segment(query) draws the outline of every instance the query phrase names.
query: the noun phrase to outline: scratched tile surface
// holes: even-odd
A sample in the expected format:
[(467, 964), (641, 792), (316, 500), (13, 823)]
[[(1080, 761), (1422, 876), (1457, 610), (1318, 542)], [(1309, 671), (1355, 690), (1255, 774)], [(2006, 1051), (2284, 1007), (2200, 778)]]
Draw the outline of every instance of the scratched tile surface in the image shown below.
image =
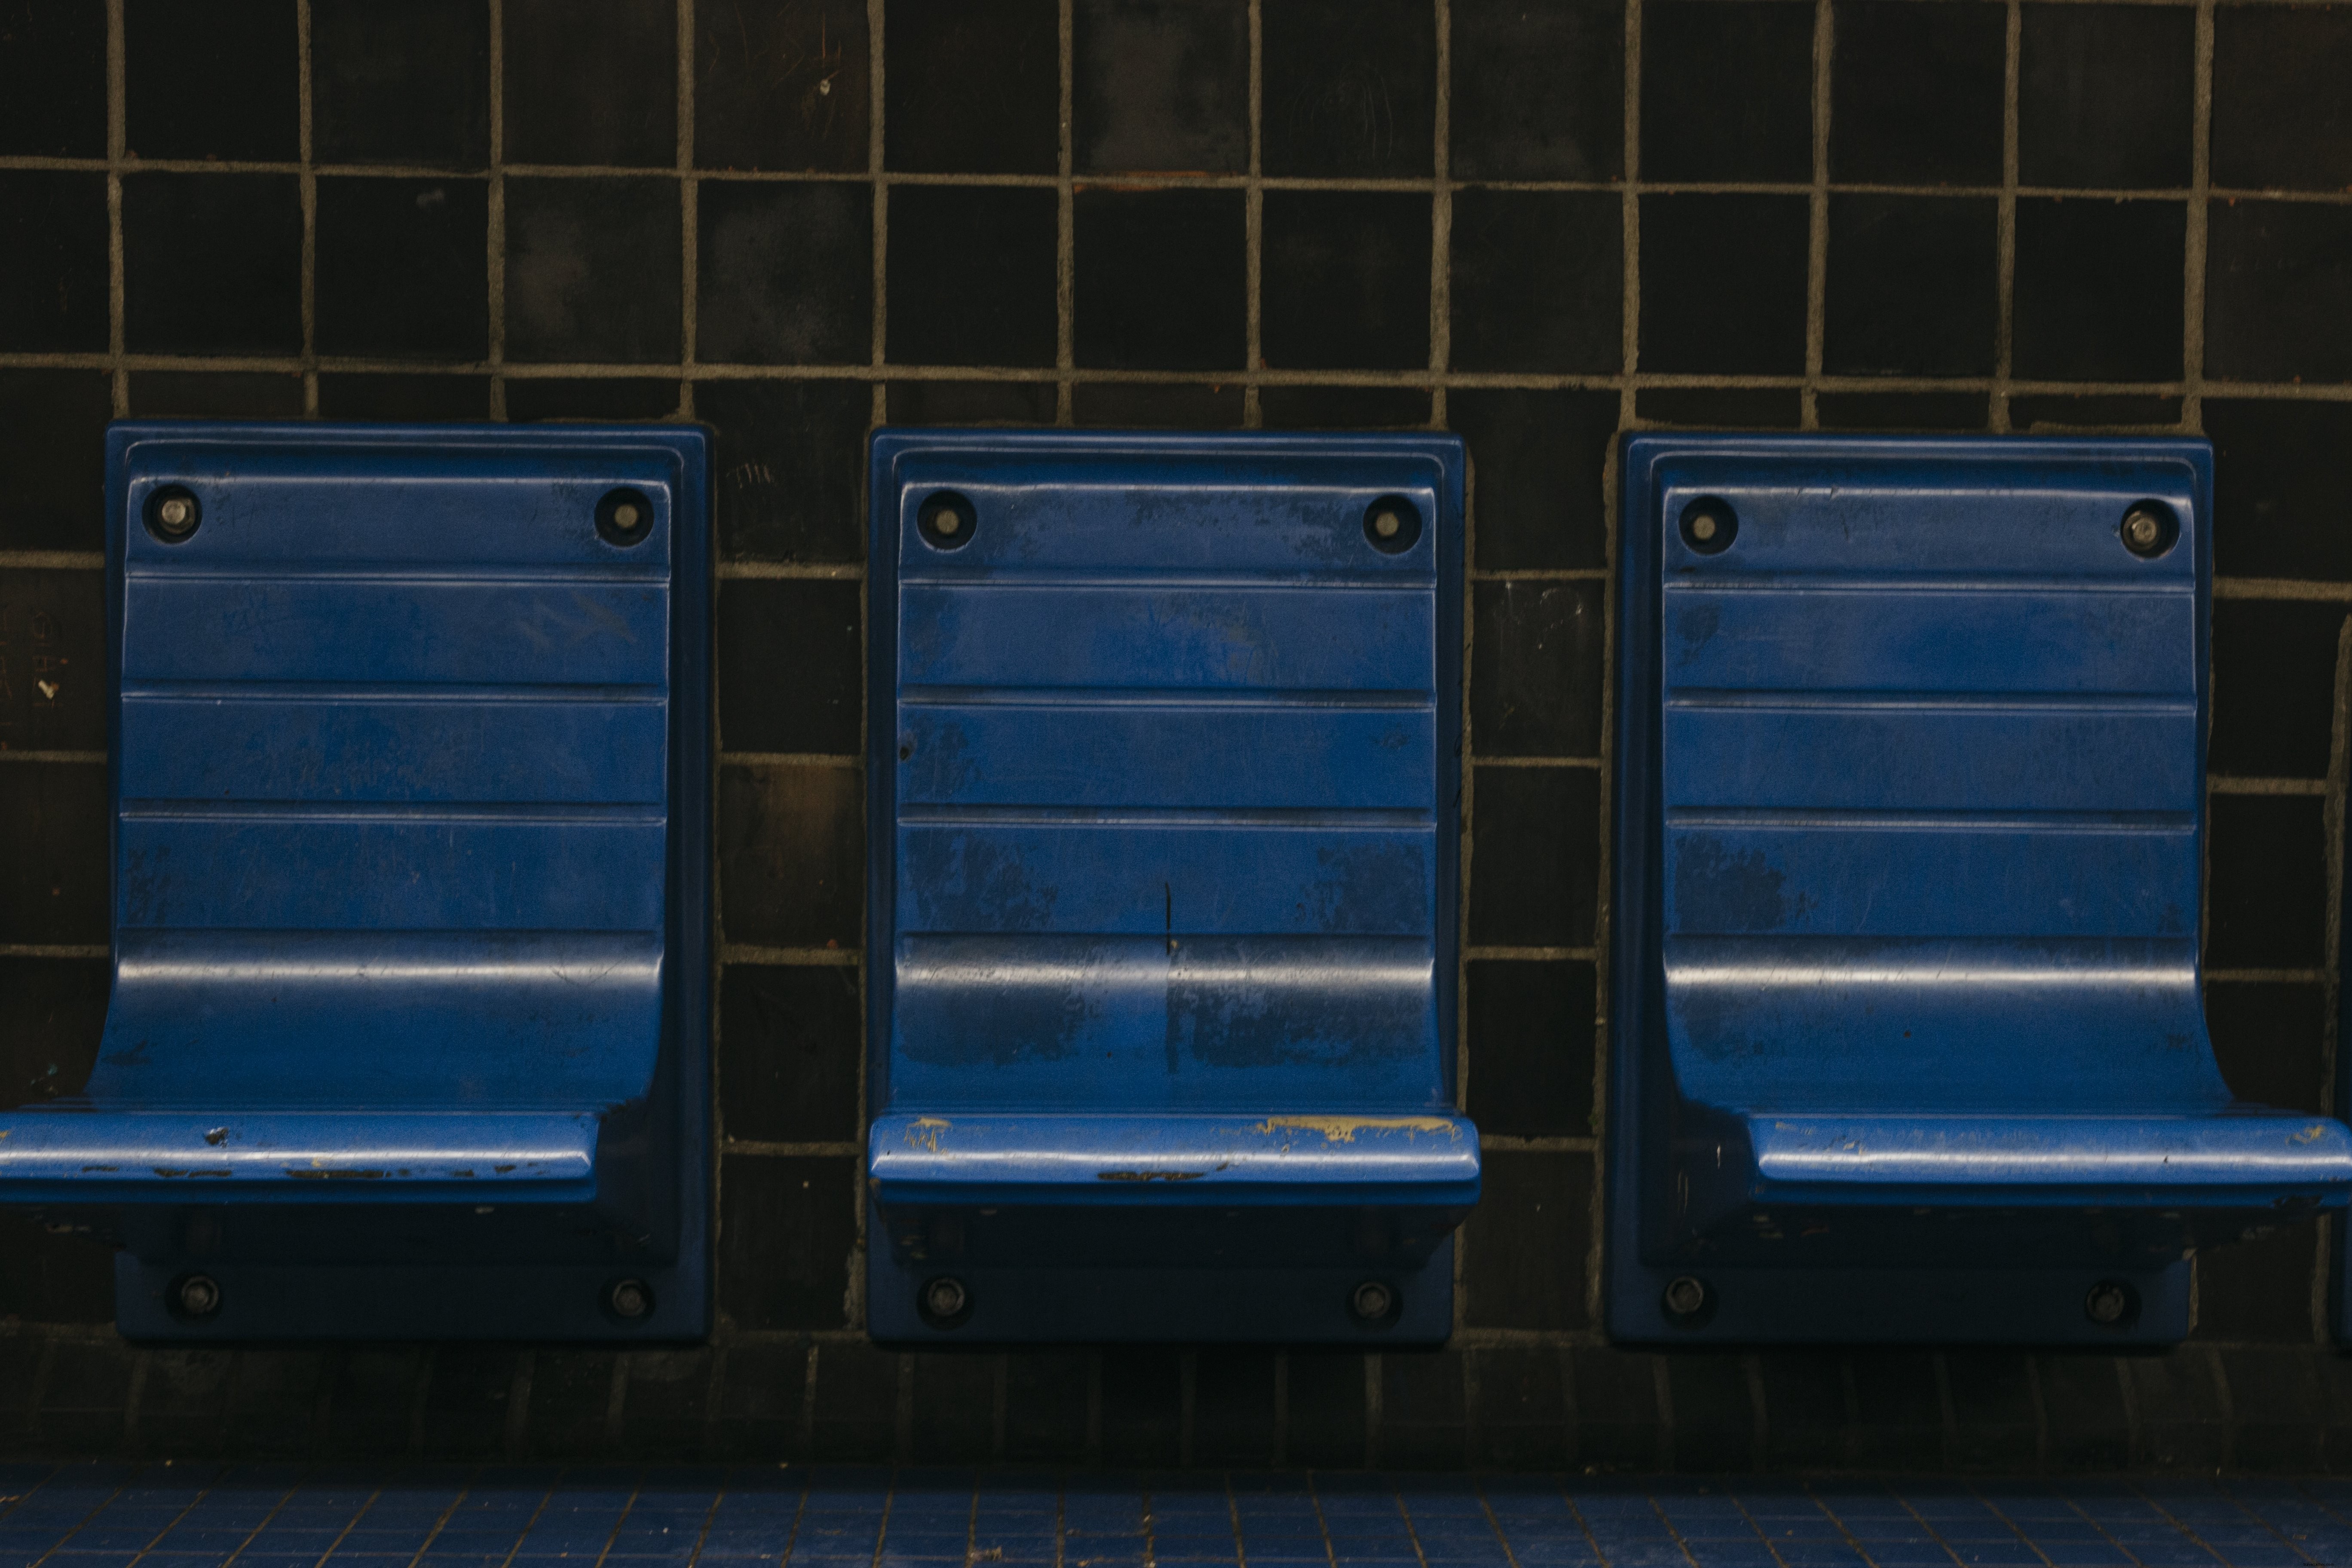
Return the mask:
[(2352, 1483), (1973, 1485), (1958, 1481), (1720, 1484), (1570, 1478), (1454, 1479), (1271, 1473), (1242, 1479), (826, 1468), (662, 1469), (242, 1467), (149, 1463), (0, 1466), (0, 1568), (520, 1568), (552, 1558), (615, 1568), (782, 1568), (1003, 1563), (1037, 1568), (1156, 1568), (1156, 1564), (1390, 1564), (1406, 1568), (2285, 1568), (2352, 1563)]

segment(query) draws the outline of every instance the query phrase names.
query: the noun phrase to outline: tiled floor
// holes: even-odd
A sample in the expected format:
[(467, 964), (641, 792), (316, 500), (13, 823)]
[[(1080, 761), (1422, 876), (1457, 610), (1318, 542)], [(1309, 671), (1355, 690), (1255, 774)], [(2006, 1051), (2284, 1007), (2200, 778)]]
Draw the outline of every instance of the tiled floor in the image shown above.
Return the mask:
[(1935, 1479), (1896, 1484), (1762, 1482), (1740, 1486), (1549, 1478), (1423, 1479), (1299, 1474), (1123, 1478), (778, 1468), (751, 1470), (383, 1469), (154, 1465), (0, 1466), (0, 1568), (546, 1568), (533, 1560), (567, 1559), (604, 1568), (910, 1567), (1006, 1563), (1034, 1568), (1381, 1564), (1403, 1568), (2095, 1568), (2352, 1564), (2352, 1483), (2115, 1483), (2061, 1488)]

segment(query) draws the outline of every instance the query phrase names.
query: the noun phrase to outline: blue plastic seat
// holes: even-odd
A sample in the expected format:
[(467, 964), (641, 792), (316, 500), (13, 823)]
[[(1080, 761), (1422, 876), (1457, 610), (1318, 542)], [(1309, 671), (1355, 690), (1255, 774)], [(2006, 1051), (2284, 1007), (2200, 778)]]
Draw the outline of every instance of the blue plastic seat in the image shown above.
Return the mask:
[[(113, 987), (97, 1065), (81, 1097), (0, 1115), (0, 1200), (78, 1215), (126, 1243), (117, 1279), (125, 1331), (177, 1336), (699, 1332), (708, 1312), (702, 1274), (707, 883), (706, 523), (700, 431), (125, 424), (109, 437), (110, 634), (115, 687)], [(502, 1278), (453, 1311), (432, 1271), (447, 1266)], [(615, 1320), (599, 1298), (622, 1276), (651, 1293), (653, 1308)], [(178, 1284), (194, 1272), (212, 1282), (216, 1304), (194, 1312)]]
[(2210, 552), (2210, 456), (2204, 442), (1638, 437), (1627, 439), (1612, 1168), (1611, 1328), (1626, 1338), (2176, 1339), (2187, 1330), (2185, 1254), (2352, 1196), (2352, 1134), (2330, 1118), (2237, 1103), (2219, 1072), (2202, 1014), (2199, 972)]
[[(1478, 1194), (1477, 1132), (1454, 1110), (1462, 453), (1454, 438), (885, 431), (875, 437), (870, 633), (872, 1051), (870, 1324), (882, 1338), (1441, 1339), (1451, 1326), (1450, 1233)], [(963, 1294), (961, 1314), (925, 1306), (939, 1279)], [(1354, 1293), (1369, 1281), (1394, 1310), (1364, 1313)]]

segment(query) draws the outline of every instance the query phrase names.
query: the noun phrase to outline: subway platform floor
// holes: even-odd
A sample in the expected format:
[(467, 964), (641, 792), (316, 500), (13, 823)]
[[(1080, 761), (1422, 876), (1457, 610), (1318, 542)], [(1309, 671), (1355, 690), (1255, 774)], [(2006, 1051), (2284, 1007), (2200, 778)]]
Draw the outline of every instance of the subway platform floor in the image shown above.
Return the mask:
[(2352, 1482), (2122, 1480), (2059, 1484), (1933, 1478), (1905, 1481), (1387, 1476), (1344, 1472), (1129, 1475), (776, 1468), (717, 1469), (263, 1466), (153, 1463), (0, 1464), (0, 1568), (2286, 1568), (2352, 1563)]

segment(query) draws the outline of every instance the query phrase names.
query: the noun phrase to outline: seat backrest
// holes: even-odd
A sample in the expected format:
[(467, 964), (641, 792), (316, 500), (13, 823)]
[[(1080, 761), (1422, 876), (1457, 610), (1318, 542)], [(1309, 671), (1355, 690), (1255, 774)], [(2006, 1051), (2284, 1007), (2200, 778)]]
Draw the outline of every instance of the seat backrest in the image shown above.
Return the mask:
[[(1685, 1093), (1723, 1107), (1781, 1110), (2205, 1108), (2228, 1100), (2206, 1042), (2197, 983), (2210, 556), (2210, 453), (2201, 442), (1885, 441), (1667, 437), (1628, 447), (1657, 500), (1637, 542), (1654, 552), (1632, 593), (1651, 595), (1654, 640), (1628, 658), (1654, 664), (1626, 741), (1653, 747), (1666, 1028)], [(2137, 554), (2121, 537), (2126, 513), (2146, 504), (2178, 529), (2168, 549)], [(1684, 521), (1724, 508), (1734, 520), (1698, 540)]]
[[(93, 1095), (157, 1102), (606, 1104), (643, 1093), (658, 1040), (671, 867), (673, 682), (701, 679), (672, 662), (673, 567), (681, 552), (701, 572), (700, 527), (675, 538), (672, 519), (700, 508), (699, 432), (124, 425), (111, 432), (112, 650), (117, 674), (115, 991)], [(183, 540), (148, 521), (168, 496), (192, 498), (198, 522)], [(649, 510), (634, 530), (598, 515), (619, 495)]]
[[(1278, 1110), (1450, 1104), (1460, 620), (1460, 447), (1452, 437), (1177, 437), (904, 431), (875, 437), (871, 617), (872, 952), (888, 959), (872, 994), (883, 1079), (877, 1108)], [(1384, 497), (1408, 510), (1418, 539), (1394, 552), (1374, 545), (1367, 517)], [(928, 526), (943, 497), (967, 510), (961, 540)]]

